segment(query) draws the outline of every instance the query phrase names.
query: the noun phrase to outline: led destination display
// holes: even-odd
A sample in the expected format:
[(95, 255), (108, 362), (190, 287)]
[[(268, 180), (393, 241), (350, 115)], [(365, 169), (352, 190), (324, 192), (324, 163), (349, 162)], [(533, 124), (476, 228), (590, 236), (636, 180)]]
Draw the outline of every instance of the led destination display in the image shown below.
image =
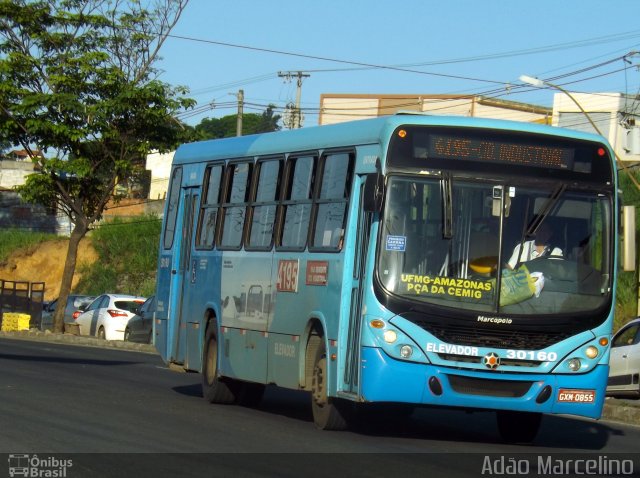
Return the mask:
[(549, 146), (541, 144), (510, 143), (492, 140), (486, 140), (474, 138), (442, 135), (429, 135), (427, 158), (452, 159), (508, 163), (527, 166), (569, 170), (573, 169), (574, 157), (574, 149)]

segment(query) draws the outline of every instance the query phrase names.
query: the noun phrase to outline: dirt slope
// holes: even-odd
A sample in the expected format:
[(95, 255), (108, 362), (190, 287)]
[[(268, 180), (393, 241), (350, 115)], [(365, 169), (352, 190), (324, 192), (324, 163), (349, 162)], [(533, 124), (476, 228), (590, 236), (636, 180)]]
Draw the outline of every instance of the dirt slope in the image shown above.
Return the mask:
[[(52, 300), (58, 296), (69, 241), (65, 239), (43, 242), (36, 247), (14, 253), (6, 263), (0, 263), (0, 279), (16, 281), (45, 282), (45, 300)], [(89, 239), (84, 239), (80, 244), (77, 265), (94, 262), (97, 258), (97, 254), (93, 248)], [(76, 268), (76, 273), (74, 277), (73, 286), (75, 286), (81, 277)]]

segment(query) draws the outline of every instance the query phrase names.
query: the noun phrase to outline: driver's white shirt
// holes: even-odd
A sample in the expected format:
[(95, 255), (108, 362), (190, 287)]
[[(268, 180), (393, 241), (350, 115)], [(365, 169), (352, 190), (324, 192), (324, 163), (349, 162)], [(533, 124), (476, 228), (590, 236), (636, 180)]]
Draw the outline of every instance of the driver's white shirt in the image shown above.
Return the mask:
[(516, 245), (512, 255), (507, 264), (513, 269), (518, 261), (525, 262), (532, 260), (544, 255), (562, 257), (563, 254), (561, 249), (557, 247), (554, 247), (550, 254), (547, 254), (548, 246), (541, 252), (537, 252), (534, 239), (523, 243), (523, 251), (520, 255), (520, 244)]

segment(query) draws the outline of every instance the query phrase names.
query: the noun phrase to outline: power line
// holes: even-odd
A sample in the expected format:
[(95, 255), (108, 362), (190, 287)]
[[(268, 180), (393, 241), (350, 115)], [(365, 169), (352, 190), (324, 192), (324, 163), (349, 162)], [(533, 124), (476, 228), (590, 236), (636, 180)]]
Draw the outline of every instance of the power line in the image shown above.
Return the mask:
[(171, 34), (170, 34), (166, 36), (173, 38), (196, 42), (241, 49), (296, 57), (330, 62), (379, 69), (395, 71), (412, 73), (424, 75), (472, 81), (495, 84), (504, 84), (503, 82), (478, 78), (424, 71), (386, 65), (381, 65), (369, 63), (325, 57), (307, 54), (297, 53), (280, 50), (270, 49), (230, 43)]
[[(479, 95), (486, 96), (494, 95), (498, 97), (514, 94), (516, 90), (520, 90), (523, 92), (535, 91), (522, 85), (516, 85), (518, 84), (510, 86), (507, 90), (503, 87), (490, 89), (478, 89), (476, 93), (471, 93), (467, 89), (465, 95), (475, 96)], [(624, 59), (628, 55), (623, 55), (592, 65), (573, 71), (564, 73), (551, 78), (550, 81), (556, 81), (559, 79), (568, 78), (583, 73), (600, 68)], [(567, 85), (599, 78), (617, 73), (632, 67), (626, 64), (626, 68), (622, 68), (585, 78), (578, 79), (571, 82), (563, 83)], [(323, 71), (321, 70), (310, 70), (313, 71)], [(273, 104), (274, 102), (266, 99)]]

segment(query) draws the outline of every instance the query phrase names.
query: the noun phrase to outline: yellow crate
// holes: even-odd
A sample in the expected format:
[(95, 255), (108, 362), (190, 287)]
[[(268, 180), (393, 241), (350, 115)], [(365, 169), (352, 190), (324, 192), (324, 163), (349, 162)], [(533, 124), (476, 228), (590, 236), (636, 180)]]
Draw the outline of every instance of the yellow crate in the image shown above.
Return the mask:
[(14, 313), (4, 313), (2, 323), (2, 331), (12, 331), (29, 330), (30, 318), (30, 314)]

